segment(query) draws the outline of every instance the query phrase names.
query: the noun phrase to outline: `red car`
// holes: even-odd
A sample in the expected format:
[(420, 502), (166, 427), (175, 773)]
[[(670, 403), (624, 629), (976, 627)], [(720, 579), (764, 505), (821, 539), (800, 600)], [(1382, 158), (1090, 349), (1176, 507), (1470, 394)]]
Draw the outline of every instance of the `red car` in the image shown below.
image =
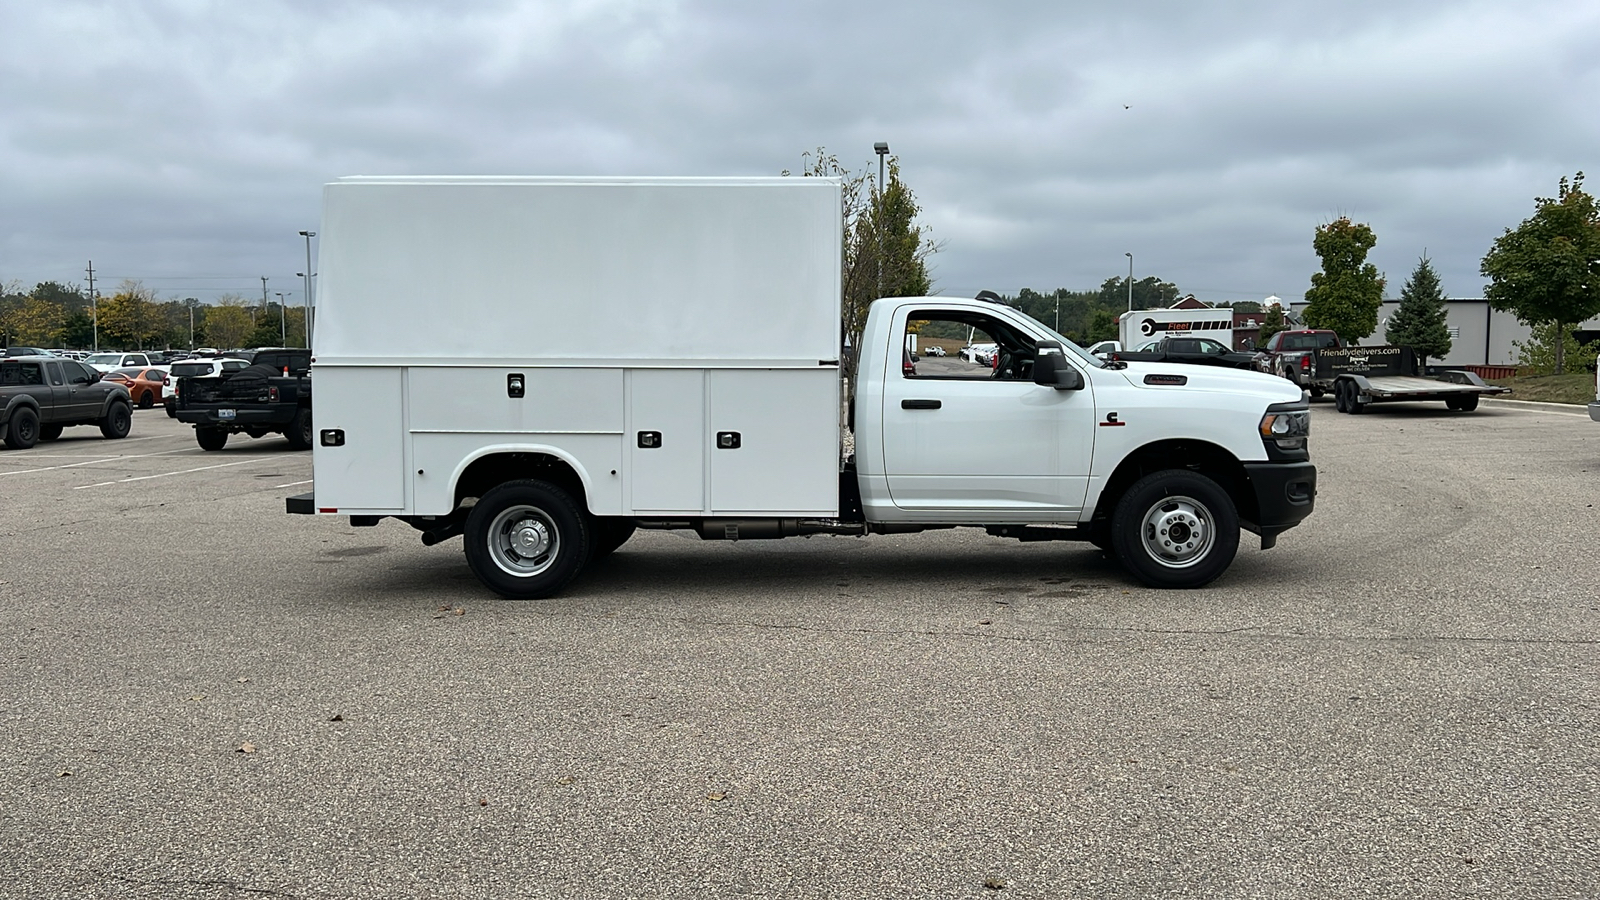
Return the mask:
[(128, 388), (131, 399), (140, 409), (148, 409), (163, 401), (163, 394), (169, 378), (168, 373), (160, 368), (150, 367), (130, 367), (115, 370), (105, 375), (103, 380), (121, 384)]

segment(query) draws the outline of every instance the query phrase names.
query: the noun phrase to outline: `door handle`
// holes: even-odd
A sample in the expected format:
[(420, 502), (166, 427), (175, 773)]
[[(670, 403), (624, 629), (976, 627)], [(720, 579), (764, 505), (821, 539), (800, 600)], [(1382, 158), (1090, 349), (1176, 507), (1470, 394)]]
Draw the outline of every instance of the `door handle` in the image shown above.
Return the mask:
[(902, 409), (940, 409), (942, 405), (942, 401), (935, 399), (906, 399), (901, 402)]

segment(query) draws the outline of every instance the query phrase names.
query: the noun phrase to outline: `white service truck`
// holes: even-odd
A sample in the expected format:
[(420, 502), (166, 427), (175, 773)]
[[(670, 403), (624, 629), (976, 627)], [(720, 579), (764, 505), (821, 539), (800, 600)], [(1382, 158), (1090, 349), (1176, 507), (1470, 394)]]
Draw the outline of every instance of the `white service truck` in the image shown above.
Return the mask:
[(1232, 308), (1200, 309), (1184, 309), (1161, 308), (1136, 310), (1120, 314), (1118, 318), (1119, 350), (1134, 351), (1154, 341), (1170, 337), (1208, 337), (1218, 341), (1225, 347), (1234, 348)]
[[(1308, 454), (1309, 408), (1298, 387), (1266, 374), (1177, 364), (1108, 362), (1091, 356), (1032, 318), (996, 302), (950, 297), (886, 298), (871, 305), (849, 402), (841, 358), (841, 189), (829, 179), (360, 177), (325, 187), (315, 341), (314, 491), (287, 499), (288, 512), (346, 516), (359, 527), (393, 516), (420, 530), (425, 545), (464, 535), (467, 564), (487, 587), (508, 598), (547, 598), (643, 528), (693, 529), (706, 539), (762, 539), (814, 534), (861, 535), (968, 526), (1020, 540), (1088, 540), (1112, 554), (1140, 581), (1159, 587), (1196, 587), (1214, 580), (1232, 562), (1241, 528), (1258, 534), (1264, 549), (1313, 511), (1316, 473)], [(974, 336), (998, 347), (991, 368), (933, 356), (905, 366), (909, 336)]]

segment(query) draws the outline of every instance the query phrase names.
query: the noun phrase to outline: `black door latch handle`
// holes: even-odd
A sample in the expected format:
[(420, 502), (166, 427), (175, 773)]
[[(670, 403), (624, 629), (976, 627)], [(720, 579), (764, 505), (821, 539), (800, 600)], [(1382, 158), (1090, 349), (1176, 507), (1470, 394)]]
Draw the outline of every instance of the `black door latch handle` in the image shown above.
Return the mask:
[(941, 400), (917, 399), (906, 399), (901, 402), (902, 409), (940, 409), (942, 405)]

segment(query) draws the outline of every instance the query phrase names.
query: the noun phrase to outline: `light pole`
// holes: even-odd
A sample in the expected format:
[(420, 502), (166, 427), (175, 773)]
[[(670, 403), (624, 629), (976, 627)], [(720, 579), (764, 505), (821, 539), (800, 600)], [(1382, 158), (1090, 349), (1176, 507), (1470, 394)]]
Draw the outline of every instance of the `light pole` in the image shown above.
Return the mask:
[(186, 306), (188, 306), (189, 322), (190, 350), (193, 351), (195, 346), (194, 337), (194, 309), (198, 299), (190, 297), (185, 300)]
[(286, 317), (285, 296), (283, 292), (275, 292), (280, 304), (280, 330), (283, 346), (287, 346), (286, 329)]
[(877, 286), (876, 297), (883, 297), (883, 283), (882, 279), (883, 269), (883, 204), (885, 189), (885, 160), (889, 150), (888, 142), (875, 142), (874, 150), (878, 157), (880, 165), (880, 176), (877, 188), (877, 211), (875, 227), (878, 247)]
[(306, 254), (306, 265), (305, 272), (301, 273), (304, 280), (303, 307), (305, 311), (305, 335), (306, 347), (310, 348), (311, 334), (311, 318), (312, 294), (311, 279), (314, 273), (312, 272), (310, 243), (312, 238), (317, 235), (314, 231), (305, 230), (298, 232), (305, 240)]
[(1128, 293), (1128, 312), (1132, 313), (1133, 307), (1133, 255), (1130, 251), (1124, 254), (1129, 258)]

